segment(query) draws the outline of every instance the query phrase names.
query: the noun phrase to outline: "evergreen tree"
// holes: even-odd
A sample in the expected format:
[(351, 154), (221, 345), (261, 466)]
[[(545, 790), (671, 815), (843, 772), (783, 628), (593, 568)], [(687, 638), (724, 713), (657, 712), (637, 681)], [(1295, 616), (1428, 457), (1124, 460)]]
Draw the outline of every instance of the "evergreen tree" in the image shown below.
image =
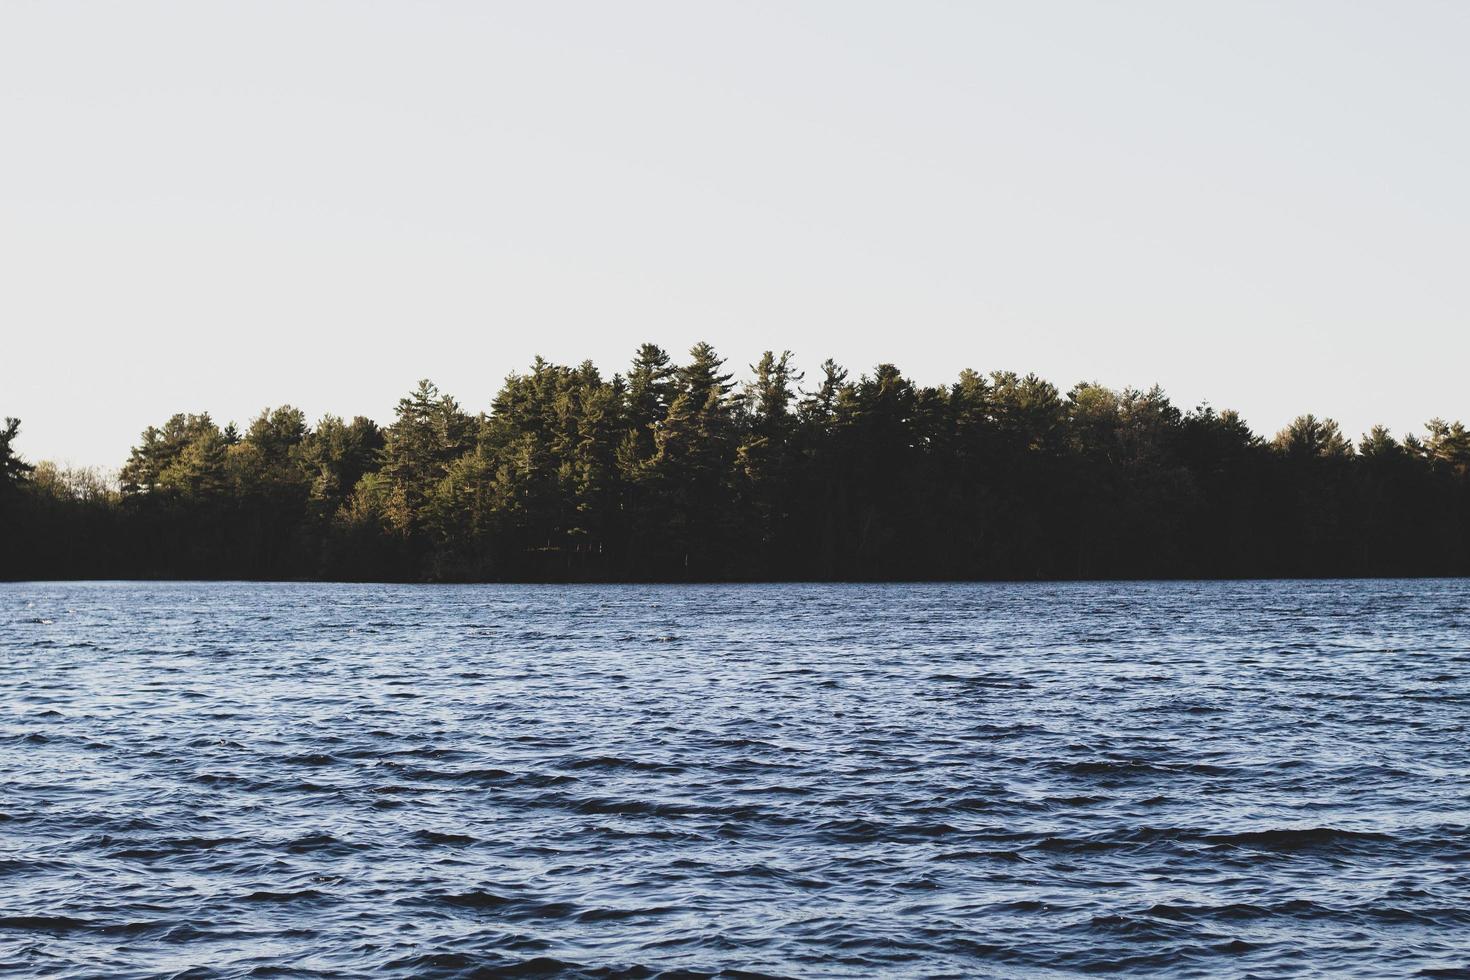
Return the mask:
[(225, 435), (206, 412), (196, 415), (175, 414), (161, 428), (150, 426), (143, 434), (143, 443), (134, 449), (121, 472), (122, 488), (126, 494), (161, 494), (171, 498), (198, 501), (221, 498), (228, 486), (226, 463), (229, 446)]
[(350, 423), (338, 416), (328, 414), (321, 419), (312, 431), (306, 433), (294, 450), (295, 457), (309, 483), (309, 495), (319, 518), (331, 517), (342, 507), (363, 476), (376, 468), (384, 443), (383, 431), (371, 420), (358, 415)]
[(12, 446), (20, 428), (20, 420), (13, 417), (6, 417), (0, 431), (0, 494), (15, 493), (31, 474), (33, 467), (20, 458)]
[(392, 425), (326, 415), (314, 428), (291, 406), (264, 411), (241, 431), (203, 414), (179, 414), (144, 431), (115, 483), (102, 474), (22, 461), (13, 446), (20, 423), (8, 418), (0, 437), (0, 574), (38, 576), (328, 577), (402, 579), (1012, 578), (1392, 574), (1470, 574), (1470, 431), (1440, 418), (1401, 440), (1376, 427), (1354, 445), (1332, 420), (1303, 414), (1269, 441), (1254, 434), (1237, 413), (1203, 406), (1181, 413), (1161, 391), (1076, 384), (1065, 394), (1036, 375), (966, 370), (947, 386), (920, 386), (887, 363), (856, 379), (827, 359), (808, 391), (788, 352), (765, 351), (739, 386), (711, 345), (700, 343), (677, 365), (655, 344), (641, 346), (626, 374), (604, 378), (591, 362), (566, 367), (540, 359), (506, 379), (483, 415), (472, 416), (426, 380), (399, 402)]
[(373, 485), (360, 502), (364, 506), (379, 508), (386, 525), (402, 537), (409, 537), (419, 530), (421, 511), (430, 492), (445, 476), (456, 459), (469, 448), (473, 423), (454, 400), (426, 379), (420, 381), (414, 392), (399, 400), (395, 422), (385, 430), (380, 483)]

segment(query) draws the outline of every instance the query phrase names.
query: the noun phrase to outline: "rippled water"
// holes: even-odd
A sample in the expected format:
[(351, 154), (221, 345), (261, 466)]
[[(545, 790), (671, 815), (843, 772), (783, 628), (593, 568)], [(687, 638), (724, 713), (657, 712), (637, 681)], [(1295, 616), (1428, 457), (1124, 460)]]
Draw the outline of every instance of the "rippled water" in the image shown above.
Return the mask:
[(284, 584), (23, 584), (0, 586), (0, 969), (19, 976), (579, 974), (1046, 976), (1093, 970), (1188, 975), (1470, 976), (1470, 589), (1465, 581), (1387, 582), (675, 587), (415, 587)]

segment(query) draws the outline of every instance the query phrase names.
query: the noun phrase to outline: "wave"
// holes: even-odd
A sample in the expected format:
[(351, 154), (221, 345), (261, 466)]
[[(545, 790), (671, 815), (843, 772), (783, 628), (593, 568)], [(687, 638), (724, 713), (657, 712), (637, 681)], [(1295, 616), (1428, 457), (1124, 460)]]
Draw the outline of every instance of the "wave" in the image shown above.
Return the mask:
[[(0, 721), (0, 972), (28, 980), (128, 976), (740, 976), (1056, 976), (1092, 972), (1170, 975), (1454, 976), (1467, 962), (1470, 759), (1458, 699), (1470, 692), (1469, 622), (1446, 618), (1465, 582), (1408, 584), (964, 585), (698, 589), (294, 587), (233, 583), (109, 587), (77, 616), (97, 649), (78, 654), (0, 631), (0, 695), (17, 710)], [(1296, 634), (1263, 597), (1307, 591), (1319, 634)], [(1336, 605), (1358, 612), (1339, 624), (1313, 610)], [(364, 621), (383, 623), (379, 636), (349, 630)]]

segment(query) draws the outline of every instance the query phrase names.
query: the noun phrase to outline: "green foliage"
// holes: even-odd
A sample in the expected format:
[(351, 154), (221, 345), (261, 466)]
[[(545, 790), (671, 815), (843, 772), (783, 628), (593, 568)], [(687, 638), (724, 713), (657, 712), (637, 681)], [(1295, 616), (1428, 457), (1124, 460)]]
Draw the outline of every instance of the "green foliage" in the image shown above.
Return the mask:
[(333, 515), (345, 504), (360, 480), (367, 474), (377, 468), (384, 441), (382, 430), (370, 419), (360, 416), (349, 422), (330, 414), (323, 417), (314, 430), (307, 432), (293, 448), (294, 457), (308, 483), (308, 495), (320, 515)]
[(1463, 478), (1470, 469), (1470, 432), (1459, 422), (1449, 423), (1437, 418), (1427, 424), (1428, 435), (1418, 447), (1418, 453), (1435, 467)]
[(60, 466), (50, 461), (42, 461), (33, 468), (30, 487), (35, 494), (60, 502), (114, 504), (119, 498), (116, 478), (95, 467), (72, 467)]
[(327, 415), (313, 426), (292, 406), (265, 410), (242, 431), (185, 413), (144, 431), (115, 483), (103, 474), (21, 462), (12, 449), (19, 422), (0, 428), (0, 522), (13, 542), (0, 574), (383, 578), (421, 580), (1017, 578), (1470, 573), (1470, 434), (1462, 424), (1433, 419), (1423, 435), (1398, 439), (1377, 427), (1353, 446), (1333, 421), (1305, 414), (1267, 442), (1236, 414), (1203, 406), (1183, 413), (1162, 392), (1080, 383), (1065, 393), (1032, 373), (963, 371), (949, 386), (921, 387), (886, 362), (855, 378), (827, 359), (807, 389), (789, 351), (765, 351), (739, 386), (714, 348), (701, 342), (679, 364), (653, 343), (640, 346), (626, 374), (605, 378), (591, 362), (561, 366), (541, 359), (505, 379), (483, 415), (472, 415), (426, 380), (399, 402), (391, 425)]
[(421, 380), (413, 393), (398, 402), (395, 422), (386, 429), (380, 474), (386, 481), (387, 497), (381, 501), (381, 513), (390, 528), (402, 537), (411, 537), (421, 526), (420, 516), (429, 494), (448, 473), (451, 466), (471, 445), (473, 420), (461, 410), (457, 402), (426, 379)]
[(143, 432), (141, 445), (135, 447), (121, 472), (122, 491), (126, 494), (148, 493), (195, 501), (222, 496), (229, 483), (225, 466), (230, 442), (206, 412), (198, 415), (175, 414), (160, 428), (151, 426)]
[(6, 417), (0, 431), (0, 494), (15, 492), (28, 478), (33, 468), (18, 456), (13, 449), (13, 442), (19, 433), (20, 420), (13, 417)]
[(1352, 444), (1343, 436), (1337, 423), (1331, 419), (1319, 419), (1311, 413), (1297, 417), (1288, 427), (1277, 434), (1273, 443), (1277, 450), (1294, 459), (1340, 459), (1353, 455)]
[(281, 498), (304, 497), (308, 489), (308, 475), (299, 462), (298, 453), (308, 433), (304, 413), (287, 405), (277, 409), (264, 411), (252, 422), (243, 438), (232, 443), (226, 433), (227, 461), (237, 494)]

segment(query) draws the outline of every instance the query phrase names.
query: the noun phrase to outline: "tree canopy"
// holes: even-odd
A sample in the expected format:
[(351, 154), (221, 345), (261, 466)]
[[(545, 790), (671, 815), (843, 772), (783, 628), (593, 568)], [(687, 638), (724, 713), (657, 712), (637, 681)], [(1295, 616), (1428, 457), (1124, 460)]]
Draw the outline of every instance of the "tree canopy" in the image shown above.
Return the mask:
[(703, 580), (1441, 575), (1470, 573), (1470, 431), (1437, 418), (1402, 440), (1378, 426), (1355, 443), (1330, 419), (1305, 413), (1269, 440), (1254, 434), (1234, 412), (1175, 406), (1161, 389), (1117, 390), (1089, 381), (1064, 391), (1031, 373), (962, 371), (952, 385), (920, 386), (888, 362), (855, 376), (829, 359), (807, 378), (788, 351), (765, 351), (740, 382), (712, 346), (700, 343), (680, 363), (655, 344), (643, 344), (625, 371), (606, 376), (592, 362), (562, 366), (538, 358), (472, 412), (426, 379), (400, 400), (389, 424), (328, 414), (313, 425), (291, 405), (265, 409), (243, 429), (219, 426), (208, 412), (181, 413), (145, 429), (113, 483), (98, 473), (25, 463), (12, 449), (19, 421), (0, 427), (0, 573), (10, 577), (209, 577), (422, 580)]

